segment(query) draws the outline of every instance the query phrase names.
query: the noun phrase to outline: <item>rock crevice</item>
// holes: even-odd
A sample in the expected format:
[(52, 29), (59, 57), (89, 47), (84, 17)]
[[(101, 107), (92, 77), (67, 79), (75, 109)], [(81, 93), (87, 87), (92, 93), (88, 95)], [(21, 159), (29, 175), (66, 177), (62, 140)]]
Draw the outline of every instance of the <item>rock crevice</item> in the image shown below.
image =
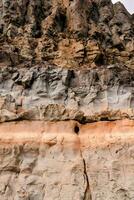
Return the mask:
[(84, 170), (84, 174), (86, 178), (85, 177), (87, 184), (87, 185), (84, 196), (83, 200), (92, 200), (92, 196), (90, 188), (89, 179), (87, 174), (86, 163), (84, 159), (83, 160)]

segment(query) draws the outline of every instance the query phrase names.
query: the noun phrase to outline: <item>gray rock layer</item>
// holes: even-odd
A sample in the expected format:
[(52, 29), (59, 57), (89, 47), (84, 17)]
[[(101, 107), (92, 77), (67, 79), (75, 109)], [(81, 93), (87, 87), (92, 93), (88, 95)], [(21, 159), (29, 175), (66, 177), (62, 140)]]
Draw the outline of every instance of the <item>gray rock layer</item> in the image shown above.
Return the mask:
[(13, 67), (7, 68), (2, 68), (0, 74), (1, 83), (0, 84), (0, 122), (25, 119), (30, 120), (60, 121), (61, 120), (76, 120), (82, 123), (103, 120), (113, 120), (125, 118), (129, 118), (133, 119), (134, 115), (133, 113), (134, 105), (134, 88), (133, 90), (134, 82), (134, 71), (125, 67), (125, 66), (112, 65), (105, 67), (101, 67), (88, 70), (73, 70), (61, 68), (57, 68), (56, 66), (48, 66), (48, 63), (43, 63), (32, 66), (27, 64), (27, 68), (23, 67), (17, 68)]

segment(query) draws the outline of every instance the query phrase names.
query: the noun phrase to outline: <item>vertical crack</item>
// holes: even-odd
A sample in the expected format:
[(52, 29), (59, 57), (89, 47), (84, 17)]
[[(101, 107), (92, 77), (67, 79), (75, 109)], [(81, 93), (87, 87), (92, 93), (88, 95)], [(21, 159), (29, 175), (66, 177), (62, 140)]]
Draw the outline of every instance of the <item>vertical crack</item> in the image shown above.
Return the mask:
[(87, 172), (87, 169), (86, 162), (83, 156), (81, 146), (81, 141), (79, 136), (80, 132), (80, 128), (78, 124), (75, 124), (74, 129), (75, 135), (76, 133), (79, 139), (80, 149), (80, 155), (82, 159), (83, 163), (84, 174), (86, 182), (86, 188), (84, 192), (84, 195), (83, 200), (92, 200), (92, 198), (90, 186), (89, 180)]
[[(90, 188), (89, 181), (87, 173), (86, 163), (84, 158), (82, 156), (83, 161), (84, 169), (84, 173), (86, 180), (87, 184), (85, 192), (84, 191), (84, 196), (83, 200), (92, 200), (91, 192)], [(80, 154), (82, 155), (82, 153)]]

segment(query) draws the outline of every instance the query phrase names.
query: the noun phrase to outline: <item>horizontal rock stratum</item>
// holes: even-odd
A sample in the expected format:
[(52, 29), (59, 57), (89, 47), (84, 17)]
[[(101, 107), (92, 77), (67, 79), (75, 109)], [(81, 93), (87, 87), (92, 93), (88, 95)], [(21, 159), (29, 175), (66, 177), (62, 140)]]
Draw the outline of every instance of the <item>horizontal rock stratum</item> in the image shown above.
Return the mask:
[(99, 122), (83, 125), (82, 125), (74, 121), (62, 122), (43, 122), (39, 121), (33, 122), (26, 121), (5, 123), (0, 124), (0, 170), (1, 174), (0, 191), (0, 199), (33, 199), (37, 200), (43, 199), (47, 199), (51, 200), (56, 199), (68, 200), (93, 199), (133, 199), (133, 180), (134, 172), (133, 168), (134, 164), (134, 121), (128, 120), (120, 120), (122, 121), (106, 122)]
[(114, 64), (115, 65), (102, 66), (91, 69), (79, 70), (63, 68), (51, 65), (46, 62), (27, 67), (4, 67), (1, 69), (0, 96), (0, 122), (19, 120), (39, 120), (52, 121), (75, 120), (81, 123), (85, 123), (97, 121), (114, 120), (127, 118), (134, 119), (134, 70), (122, 65)]
[(0, 0), (0, 200), (134, 200), (134, 16), (129, 14), (123, 5), (119, 2), (113, 5), (111, 0), (10, 0)]

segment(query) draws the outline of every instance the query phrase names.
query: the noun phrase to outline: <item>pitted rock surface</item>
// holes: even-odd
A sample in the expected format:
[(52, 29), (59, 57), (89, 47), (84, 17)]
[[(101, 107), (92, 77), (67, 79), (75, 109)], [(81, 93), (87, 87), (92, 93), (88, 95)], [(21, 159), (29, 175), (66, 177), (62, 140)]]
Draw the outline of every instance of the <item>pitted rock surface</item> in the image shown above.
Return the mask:
[(126, 63), (124, 64), (133, 69), (134, 65), (133, 53), (134, 55), (134, 34), (133, 15), (129, 14), (123, 5), (119, 2), (113, 5), (110, 0), (64, 0), (35, 0), (31, 1), (27, 0), (11, 0), (13, 1), (5, 0), (0, 0), (0, 57), (2, 62), (5, 61), (9, 64), (15, 65), (26, 60), (36, 60), (41, 61), (43, 60), (48, 61), (59, 66), (81, 68), (87, 67), (90, 68), (96, 66), (113, 64), (118, 63)]

